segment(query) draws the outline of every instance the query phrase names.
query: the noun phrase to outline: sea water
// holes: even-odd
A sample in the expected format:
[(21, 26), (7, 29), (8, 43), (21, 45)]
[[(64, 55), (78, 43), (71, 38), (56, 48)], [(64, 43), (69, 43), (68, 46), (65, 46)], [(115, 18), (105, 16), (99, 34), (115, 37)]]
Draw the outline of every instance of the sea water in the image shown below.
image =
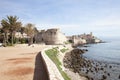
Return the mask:
[[(100, 80), (104, 79), (103, 74), (106, 78), (106, 80), (120, 80), (120, 38), (104, 38), (103, 41), (107, 42), (105, 43), (89, 44), (88, 44), (84, 47), (78, 47), (81, 48), (88, 49), (88, 51), (87, 52), (83, 54), (83, 58), (84, 57), (90, 60), (91, 60), (92, 67), (88, 68), (87, 69), (86, 67), (84, 71), (80, 72), (83, 73), (85, 74), (86, 72), (85, 70), (88, 70), (89, 70), (89, 73), (85, 75), (88, 75), (88, 76), (93, 78), (95, 80)], [(95, 69), (95, 66), (98, 70), (99, 71), (95, 71), (94, 67)], [(93, 71), (94, 72), (90, 72), (90, 69)], [(99, 70), (102, 68), (103, 68), (103, 70)], [(87, 46), (89, 47), (86, 47)]]
[(113, 63), (120, 63), (120, 38), (107, 38), (103, 40), (107, 43), (90, 44), (89, 43), (87, 48), (88, 50), (89, 51), (84, 54), (83, 55), (83, 56), (88, 57), (88, 58), (97, 60), (102, 61)]

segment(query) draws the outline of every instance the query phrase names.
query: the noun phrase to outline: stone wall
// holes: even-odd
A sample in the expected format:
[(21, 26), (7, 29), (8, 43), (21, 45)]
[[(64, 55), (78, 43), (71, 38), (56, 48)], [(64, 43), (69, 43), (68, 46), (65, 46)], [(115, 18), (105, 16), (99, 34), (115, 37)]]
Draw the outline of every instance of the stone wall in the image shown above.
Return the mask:
[(61, 32), (60, 33), (60, 29), (47, 29), (49, 30), (44, 31), (46, 30), (43, 30), (40, 32), (35, 36), (35, 39), (37, 43), (44, 43), (48, 45), (60, 44), (64, 44), (65, 41), (67, 41), (67, 39), (65, 35)]
[(86, 40), (81, 38), (77, 36), (72, 36), (73, 43), (72, 46), (78, 46), (76, 45), (86, 44), (87, 43)]
[(64, 80), (58, 69), (51, 59), (45, 54), (45, 50), (47, 50), (51, 48), (48, 48), (44, 49), (41, 53), (41, 54), (46, 64), (48, 71), (50, 79), (51, 80)]

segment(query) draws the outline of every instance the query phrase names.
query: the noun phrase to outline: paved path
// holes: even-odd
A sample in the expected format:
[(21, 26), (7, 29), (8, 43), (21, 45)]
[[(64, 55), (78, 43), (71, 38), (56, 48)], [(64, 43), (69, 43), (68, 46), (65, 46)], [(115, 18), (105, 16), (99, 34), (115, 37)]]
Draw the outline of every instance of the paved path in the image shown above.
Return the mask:
[[(43, 72), (46, 73), (46, 70), (43, 69), (44, 65), (41, 64), (43, 64), (42, 61), (40, 53), (37, 52), (41, 51), (44, 47), (45, 49), (45, 46), (39, 46), (29, 47), (23, 46), (25, 47), (13, 47), (1, 48), (0, 46), (0, 80), (39, 80), (37, 79), (42, 80), (49, 80), (47, 76), (46, 76), (47, 74), (44, 76), (47, 78), (43, 79), (44, 77)], [(43, 75), (42, 76), (42, 77), (39, 76)]]

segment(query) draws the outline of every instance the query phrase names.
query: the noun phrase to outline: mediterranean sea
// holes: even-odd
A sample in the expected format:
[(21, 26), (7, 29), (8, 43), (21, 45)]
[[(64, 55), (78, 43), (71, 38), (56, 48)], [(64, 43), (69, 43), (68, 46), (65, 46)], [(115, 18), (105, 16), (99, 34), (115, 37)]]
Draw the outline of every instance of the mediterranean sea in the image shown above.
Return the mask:
[(85, 48), (88, 49), (88, 50), (89, 51), (84, 54), (82, 55), (88, 58), (93, 59), (100, 61), (103, 61), (113, 63), (120, 63), (120, 38), (106, 38), (102, 39), (107, 43), (90, 44), (86, 45), (89, 46)]
[[(90, 62), (91, 63), (86, 63), (86, 61), (83, 61), (83, 63), (89, 64), (92, 66), (88, 67), (80, 68), (81, 72), (80, 70), (80, 73), (87, 75), (90, 80), (120, 80), (120, 38), (103, 38), (105, 39), (101, 39), (107, 43), (88, 44), (83, 47), (78, 47), (81, 49), (87, 49), (88, 51), (81, 55), (86, 59), (86, 60)], [(82, 63), (77, 63), (80, 64)]]

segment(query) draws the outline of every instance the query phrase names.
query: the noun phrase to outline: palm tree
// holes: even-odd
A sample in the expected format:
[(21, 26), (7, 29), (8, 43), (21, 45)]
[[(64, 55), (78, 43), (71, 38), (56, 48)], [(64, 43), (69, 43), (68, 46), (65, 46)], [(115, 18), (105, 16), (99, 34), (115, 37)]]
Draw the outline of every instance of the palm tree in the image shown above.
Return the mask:
[(6, 21), (5, 19), (1, 20), (1, 26), (2, 24), (1, 33), (3, 33), (4, 39), (3, 40), (4, 46), (6, 46), (8, 42), (8, 37), (9, 29), (10, 29), (9, 25)]
[(24, 35), (23, 34), (25, 33), (26, 29), (25, 27), (21, 27), (20, 32), (22, 34), (22, 38), (24, 38)]
[(29, 37), (29, 44), (30, 46), (33, 42), (33, 38), (35, 34), (35, 26), (33, 24), (29, 23), (25, 26), (26, 30), (25, 31), (26, 33)]
[(1, 25), (0, 28), (0, 42), (3, 42), (3, 31)]
[[(19, 28), (20, 30), (20, 28), (22, 24), (22, 23), (18, 21), (18, 17), (16, 16), (7, 16), (7, 18), (2, 20), (1, 23), (2, 26), (6, 33), (7, 32), (9, 32), (11, 37), (11, 45), (13, 45), (14, 35), (15, 37), (15, 33)], [(8, 31), (6, 31), (6, 30), (7, 30)]]
[(18, 17), (16, 16), (7, 16), (8, 21), (10, 28), (11, 41), (11, 45), (13, 45), (13, 42), (16, 31), (19, 30), (22, 25), (22, 23), (17, 21), (18, 19)]
[(24, 34), (25, 32), (26, 34), (25, 30), (26, 32), (26, 28), (24, 27), (20, 27), (22, 28), (18, 31), (21, 33), (22, 37), (20, 39), (21, 44), (22, 43), (26, 43), (27, 41), (26, 35), (25, 37)]

